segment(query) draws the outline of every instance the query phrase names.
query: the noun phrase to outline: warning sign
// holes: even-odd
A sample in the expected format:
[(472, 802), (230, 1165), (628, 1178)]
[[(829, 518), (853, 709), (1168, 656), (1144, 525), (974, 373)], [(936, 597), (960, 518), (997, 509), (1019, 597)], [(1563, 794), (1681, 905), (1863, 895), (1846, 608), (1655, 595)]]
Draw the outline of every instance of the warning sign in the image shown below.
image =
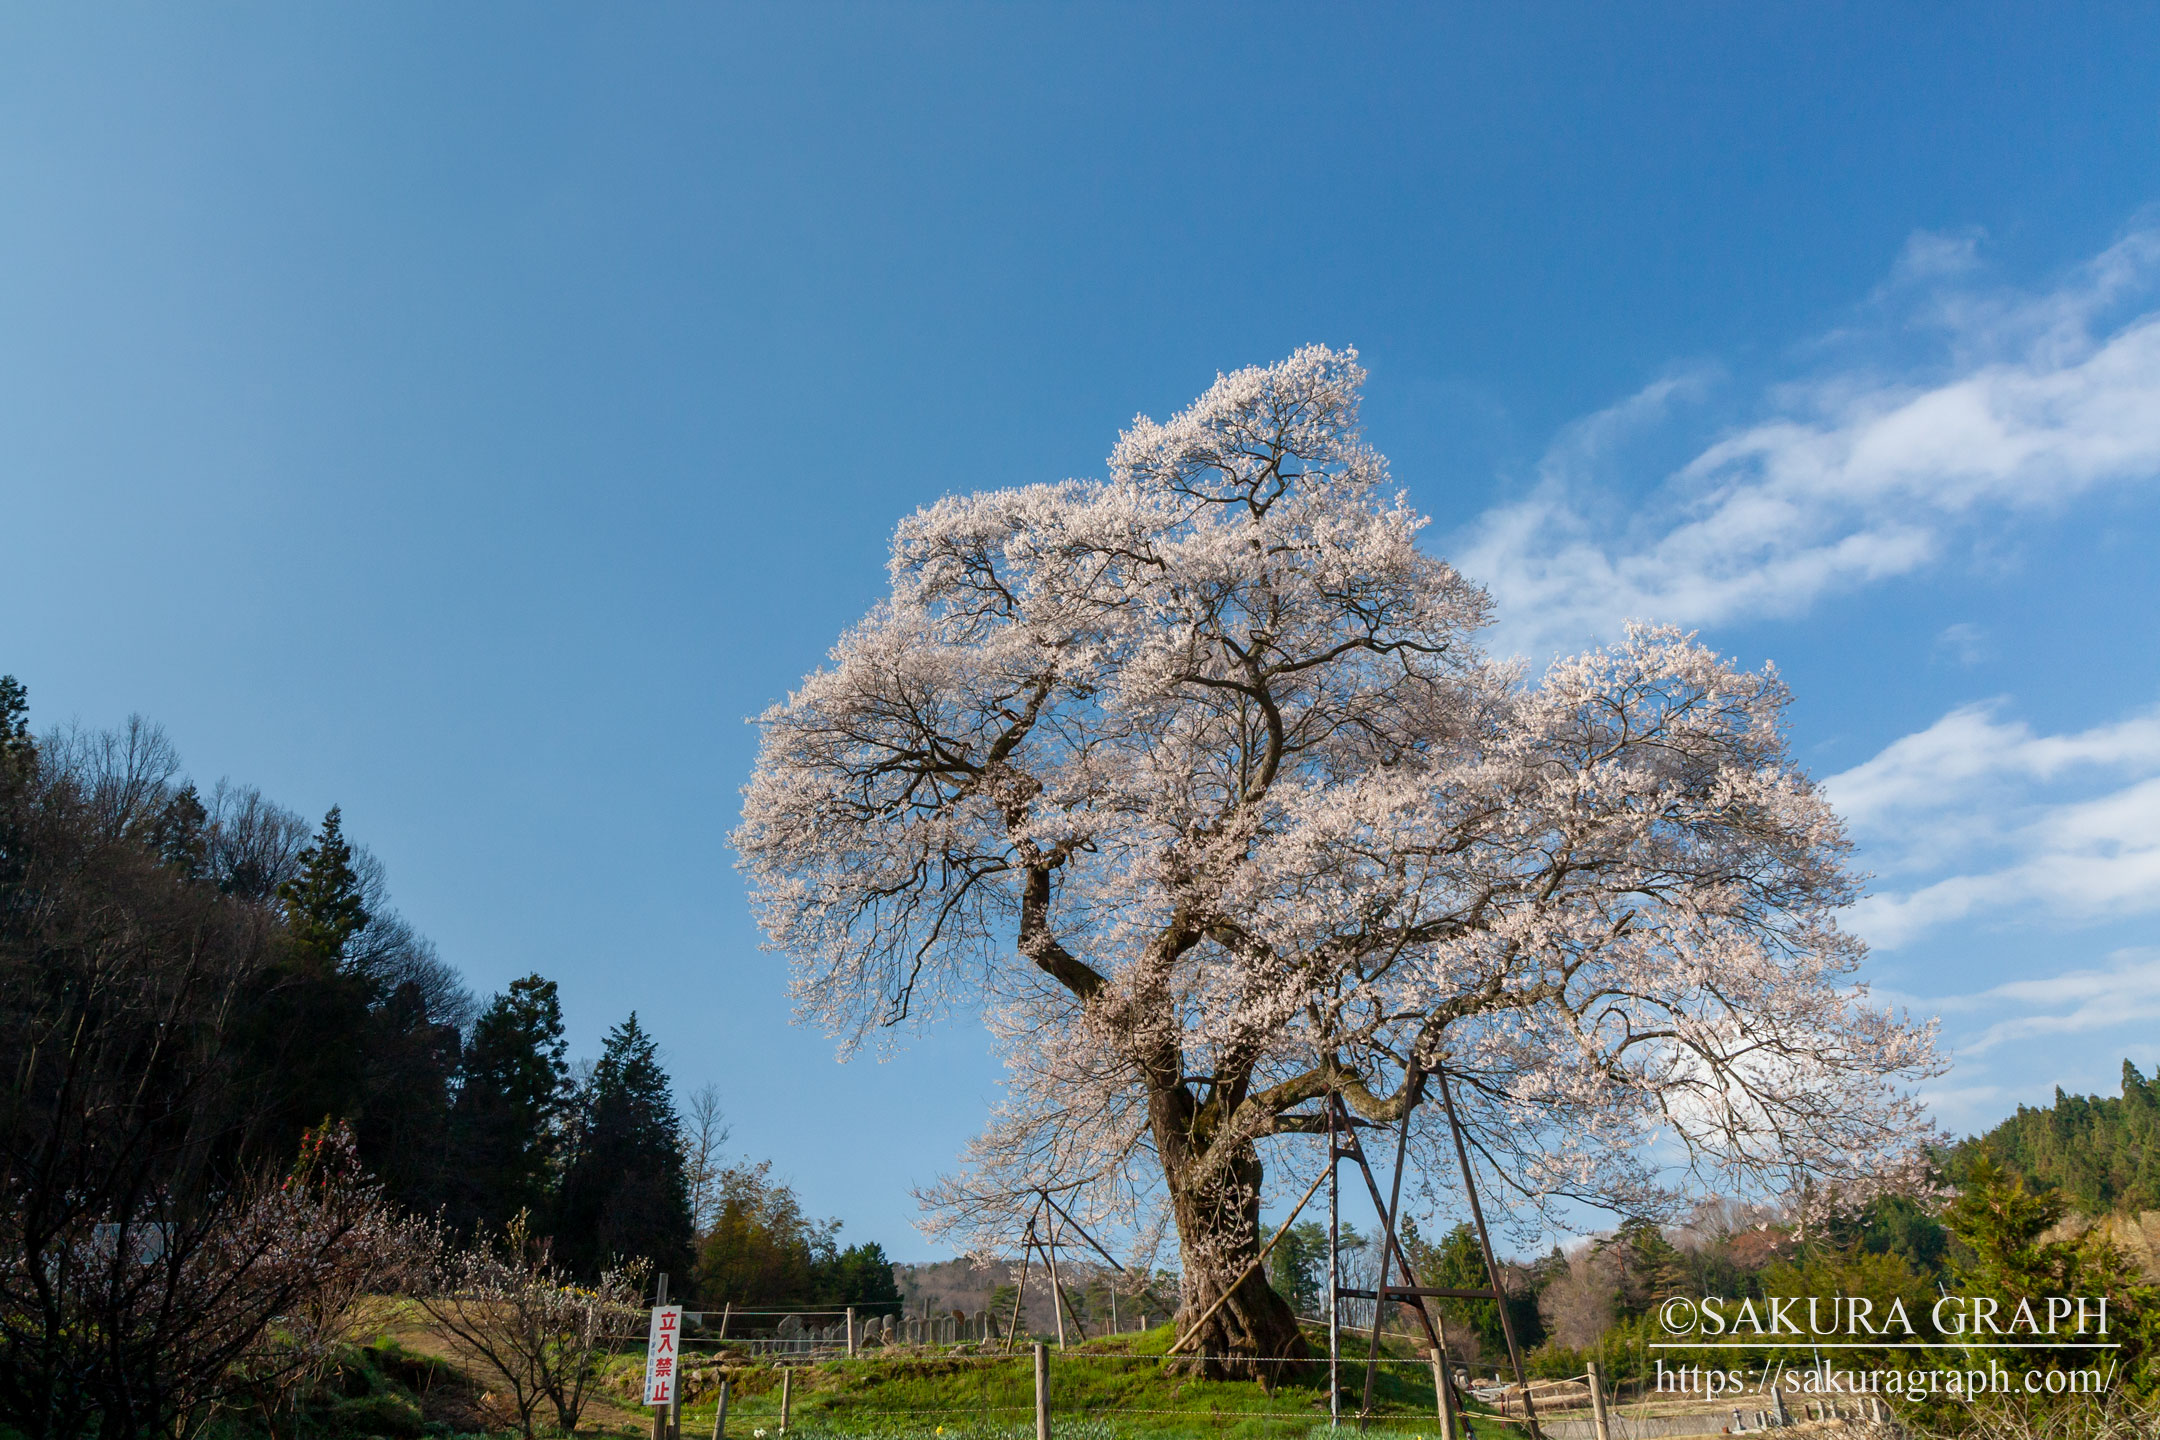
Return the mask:
[(645, 1380), (645, 1403), (649, 1406), (665, 1406), (671, 1404), (676, 1394), (682, 1311), (681, 1306), (662, 1306), (652, 1309)]

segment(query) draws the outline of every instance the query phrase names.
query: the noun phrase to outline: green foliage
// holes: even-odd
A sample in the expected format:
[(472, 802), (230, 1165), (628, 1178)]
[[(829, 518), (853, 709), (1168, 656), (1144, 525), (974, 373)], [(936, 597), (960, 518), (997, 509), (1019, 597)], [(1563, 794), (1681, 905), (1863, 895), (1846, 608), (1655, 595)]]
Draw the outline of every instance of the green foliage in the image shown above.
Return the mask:
[(1940, 1218), (1918, 1200), (1909, 1196), (1886, 1195), (1877, 1197), (1854, 1218), (1832, 1227), (1838, 1241), (1875, 1255), (1895, 1255), (1918, 1277), (1942, 1278), (1948, 1258), (1949, 1235)]
[[(2027, 1298), (2038, 1310), (2044, 1297), (2107, 1297), (2109, 1340), (2122, 1345), (2115, 1357), (2132, 1394), (2148, 1396), (2160, 1390), (2152, 1359), (2160, 1354), (2160, 1289), (2145, 1282), (2121, 1250), (2095, 1228), (2078, 1237), (2049, 1236), (2066, 1212), (2067, 1200), (2062, 1191), (2036, 1191), (1983, 1153), (1971, 1162), (1962, 1194), (1944, 1210), (1943, 1221), (1961, 1246), (1952, 1268), (1952, 1289), (1959, 1294), (1997, 1298), (2006, 1319)], [(1998, 1353), (2004, 1361), (2046, 1370), (2062, 1365), (2064, 1351), (2032, 1349)]]
[[(1468, 1223), (1457, 1224), (1437, 1245), (1425, 1241), (1413, 1221), (1406, 1220), (1400, 1237), (1420, 1284), (1437, 1288), (1466, 1289), (1489, 1288), (1490, 1282), (1475, 1230)], [(1435, 1302), (1451, 1326), (1463, 1326), (1475, 1334), (1485, 1354), (1505, 1356), (1506, 1342), (1498, 1307), (1493, 1301), (1452, 1299)], [(1526, 1352), (1542, 1343), (1545, 1334), (1534, 1287), (1509, 1278), (1509, 1266), (1503, 1263), (1503, 1291), (1507, 1295), (1508, 1315), (1517, 1343)]]
[[(1939, 1292), (1930, 1277), (1917, 1272), (1902, 1255), (1889, 1252), (1875, 1253), (1856, 1246), (1843, 1252), (1816, 1248), (1793, 1258), (1773, 1262), (1760, 1273), (1760, 1287), (1764, 1297), (1811, 1297), (1828, 1303), (1840, 1297), (1866, 1298), (1872, 1305), (1872, 1314), (1879, 1325), (1892, 1311), (1893, 1302), (1899, 1303), (1923, 1339), (1931, 1337), (1928, 1321), (1929, 1309)], [(1836, 1311), (1829, 1313), (1834, 1324)]]
[(284, 905), (289, 938), (297, 951), (326, 970), (338, 965), (351, 938), (367, 924), (369, 916), (363, 903), (352, 850), (343, 837), (340, 808), (333, 806), (326, 814), (313, 844), (299, 855), (299, 875), (279, 885), (277, 895)]
[(1666, 1238), (1657, 1223), (1635, 1216), (1624, 1221), (1613, 1236), (1599, 1242), (1600, 1249), (1617, 1261), (1618, 1292), (1615, 1298), (1615, 1312), (1624, 1319), (1647, 1315), (1672, 1294), (1685, 1293), (1693, 1277), (1684, 1255)]
[(29, 729), (27, 689), (13, 675), (0, 675), (0, 770), (18, 777), (27, 771), (35, 756), (35, 745)]
[(876, 1311), (888, 1309), (898, 1314), (902, 1298), (894, 1275), (892, 1262), (878, 1242), (866, 1242), (849, 1246), (835, 1254), (818, 1268), (814, 1281), (819, 1292), (817, 1303), (855, 1306)]
[[(1301, 1221), (1284, 1233), (1267, 1259), (1269, 1284), (1301, 1317), (1322, 1314), (1325, 1302), (1328, 1232), (1324, 1225), (1315, 1221)], [(1345, 1242), (1356, 1232), (1345, 1225), (1341, 1232)]]
[(2131, 1061), (2124, 1060), (2120, 1098), (2068, 1096), (2058, 1088), (2054, 1104), (2044, 1110), (2019, 1106), (2017, 1113), (1983, 1135), (1959, 1145), (1952, 1153), (1948, 1169), (1955, 1177), (1984, 1153), (2006, 1170), (2024, 1177), (2033, 1185), (2062, 1192), (2071, 1208), (2088, 1216), (2160, 1208), (2160, 1078), (2148, 1081)]
[(462, 1229), (499, 1229), (521, 1211), (544, 1214), (550, 1200), (561, 1123), (571, 1096), (563, 1020), (557, 984), (536, 974), (516, 980), (493, 998), (475, 1023), (462, 1057), (463, 1076), (451, 1122), (458, 1183), (451, 1194), (452, 1220)]
[[(722, 1168), (717, 1179), (719, 1201), (713, 1223), (700, 1242), (696, 1275), (698, 1290), (708, 1303), (729, 1302), (738, 1306), (779, 1308), (821, 1305), (854, 1305), (874, 1311), (899, 1311), (902, 1298), (886, 1252), (875, 1242), (838, 1247), (839, 1222), (808, 1217), (792, 1188), (772, 1178), (770, 1162), (746, 1163)], [(1009, 1315), (1010, 1293), (1002, 1301)]]
[(692, 1268), (694, 1232), (685, 1154), (668, 1078), (659, 1062), (655, 1042), (641, 1028), (634, 1013), (608, 1035), (602, 1055), (578, 1099), (569, 1131), (570, 1150), (553, 1221), (557, 1257), (573, 1275), (589, 1280), (618, 1260), (645, 1258), (659, 1272), (686, 1277)]

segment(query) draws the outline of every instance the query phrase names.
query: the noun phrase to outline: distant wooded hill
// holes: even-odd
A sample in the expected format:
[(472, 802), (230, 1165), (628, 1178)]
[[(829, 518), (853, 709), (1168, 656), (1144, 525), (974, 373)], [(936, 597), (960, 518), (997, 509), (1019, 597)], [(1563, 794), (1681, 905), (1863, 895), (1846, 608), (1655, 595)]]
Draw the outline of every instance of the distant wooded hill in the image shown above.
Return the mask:
[(2043, 1109), (2020, 1106), (2015, 1114), (1989, 1131), (1960, 1143), (1952, 1152), (1951, 1175), (1958, 1175), (1984, 1150), (2012, 1173), (2024, 1176), (2034, 1188), (2059, 1190), (2075, 1211), (2092, 1216), (2160, 1210), (2160, 1076), (2148, 1081), (2131, 1061), (2124, 1060), (2120, 1098), (2067, 1095), (2058, 1087), (2053, 1106)]

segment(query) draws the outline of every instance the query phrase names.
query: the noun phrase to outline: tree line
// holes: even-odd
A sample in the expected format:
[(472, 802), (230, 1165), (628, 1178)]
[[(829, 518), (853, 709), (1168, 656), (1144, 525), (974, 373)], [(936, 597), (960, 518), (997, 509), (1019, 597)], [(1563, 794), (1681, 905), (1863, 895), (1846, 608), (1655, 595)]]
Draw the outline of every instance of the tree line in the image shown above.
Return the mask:
[[(1935, 1301), (1945, 1295), (1986, 1297), (2008, 1315), (2028, 1296), (2107, 1296), (2123, 1394), (2147, 1400), (2160, 1392), (2160, 1289), (2117, 1241), (2104, 1217), (2154, 1208), (2151, 1186), (2155, 1085), (2126, 1060), (2121, 1098), (2064, 1095), (2046, 1109), (2023, 1107), (1992, 1130), (1933, 1151), (1931, 1185), (1919, 1193), (1882, 1193), (1854, 1206), (1826, 1205), (1805, 1220), (1789, 1207), (1706, 1199), (1680, 1224), (1635, 1217), (1567, 1248), (1502, 1264), (1508, 1319), (1533, 1377), (1569, 1378), (1594, 1360), (1608, 1379), (1648, 1384), (1658, 1365), (1723, 1364), (1714, 1352), (1675, 1351), (1659, 1312), (1673, 1296), (1763, 1302), (1776, 1297), (1863, 1297), (1882, 1315), (1897, 1300), (1914, 1319), (1919, 1338), (1942, 1347), (1988, 1337), (1935, 1330)], [(1293, 1224), (1269, 1255), (1269, 1283), (1302, 1315), (1325, 1314), (1329, 1236), (1322, 1224)], [(1457, 1225), (1431, 1241), (1406, 1217), (1401, 1240), (1421, 1285), (1474, 1290), (1488, 1285), (1480, 1247), (1469, 1225)], [(1454, 1298), (1434, 1302), (1457, 1359), (1490, 1375), (1507, 1367), (1500, 1307), (1493, 1301)], [(1336, 1244), (1346, 1286), (1372, 1289), (1379, 1240), (1345, 1223)], [(1911, 1353), (1886, 1350), (1850, 1360), (1860, 1368), (1914, 1365)], [(2043, 1369), (2064, 1363), (2062, 1355), (2037, 1344), (2027, 1353), (2004, 1356)], [(1951, 1407), (1931, 1401), (1918, 1412), (1937, 1423), (1964, 1422)], [(1356, 1325), (1371, 1325), (1371, 1304), (1345, 1305)]]
[[(357, 1257), (379, 1253), (355, 1238), (402, 1214), (484, 1245), (522, 1215), (566, 1275), (587, 1280), (625, 1259), (671, 1273), (675, 1294), (751, 1303), (898, 1302), (889, 1264), (876, 1244), (846, 1247), (761, 1165), (725, 1160), (716, 1097), (705, 1092), (685, 1120), (653, 1039), (632, 1014), (612, 1029), (596, 1062), (571, 1066), (556, 983), (530, 974), (479, 1003), (433, 945), (396, 912), (381, 863), (348, 835), (337, 807), (312, 824), (248, 785), (191, 783), (163, 730), (137, 716), (118, 729), (31, 731), (25, 687), (0, 675), (0, 1246), (0, 1419), (28, 1434), (154, 1428), (191, 1401), (181, 1391), (133, 1392), (186, 1370), (189, 1336), (228, 1336), (199, 1357), (202, 1376), (228, 1376), (277, 1318), (326, 1284), (383, 1284)], [(239, 1295), (251, 1296), (247, 1316), (203, 1309)]]

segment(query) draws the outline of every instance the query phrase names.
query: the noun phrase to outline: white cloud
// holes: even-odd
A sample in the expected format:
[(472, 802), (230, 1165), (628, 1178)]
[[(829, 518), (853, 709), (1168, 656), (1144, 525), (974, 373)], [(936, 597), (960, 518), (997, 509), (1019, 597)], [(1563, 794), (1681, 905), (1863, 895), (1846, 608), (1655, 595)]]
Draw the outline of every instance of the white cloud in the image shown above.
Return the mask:
[(1957, 1048), (1961, 1056), (1978, 1056), (2004, 1043), (2039, 1036), (2075, 1034), (2146, 1024), (2160, 1017), (2160, 949), (2136, 948), (2114, 952), (2108, 968), (2072, 970), (2055, 976), (2010, 982), (1971, 996), (1952, 997), (1939, 1003), (1946, 1009), (2014, 1007), (2022, 1013), (1989, 1025), (1976, 1039)]
[[(2095, 487), (2160, 477), (2160, 311), (2117, 313), (2160, 281), (2160, 230), (2145, 229), (2123, 239), (2051, 292), (2033, 297), (1971, 289), (1972, 242), (1920, 236), (1908, 250), (1890, 290), (1923, 292), (1922, 321), (1944, 352), (1923, 376), (1883, 374), (1879, 365), (1851, 363), (1766, 396), (1767, 416), (1707, 446), (1620, 520), (1599, 488), (1612, 446), (1705, 391), (1705, 372), (1666, 379), (1571, 428), (1549, 453), (1531, 497), (1486, 513), (1451, 550), (1460, 566), (1494, 591), (1502, 646), (1535, 654), (1611, 634), (1628, 617), (1695, 625), (1801, 613), (1822, 596), (1915, 571), (1935, 561), (1961, 530), (1989, 518), (2057, 506)], [(1824, 349), (1851, 349), (1850, 337), (1832, 337)]]
[(1892, 878), (1853, 912), (1852, 926), (1878, 946), (1895, 947), (1936, 926), (1974, 916), (2025, 911), (2078, 921), (2160, 909), (2160, 709), (2073, 734), (2037, 736), (2025, 723), (1999, 719), (1999, 703), (1956, 708), (1925, 730), (1898, 740), (1871, 759), (1823, 782), (1825, 789), (1858, 838), (1870, 863)]
[(1937, 654), (1946, 656), (1961, 666), (1970, 667), (1992, 657), (1993, 651), (1986, 628), (1967, 622), (1961, 622), (1945, 627), (1937, 636), (1935, 648)]

